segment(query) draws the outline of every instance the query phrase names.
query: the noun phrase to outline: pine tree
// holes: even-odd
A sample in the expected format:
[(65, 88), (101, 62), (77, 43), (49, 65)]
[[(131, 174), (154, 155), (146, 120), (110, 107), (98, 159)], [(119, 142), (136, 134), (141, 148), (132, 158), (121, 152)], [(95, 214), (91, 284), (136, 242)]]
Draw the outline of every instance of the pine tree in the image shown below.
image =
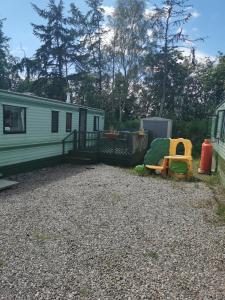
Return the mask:
[(9, 69), (9, 61), (8, 63), (9, 55), (9, 41), (10, 39), (6, 36), (5, 35), (3, 31), (3, 23), (5, 20), (6, 19), (1, 19), (0, 22), (0, 88), (3, 89), (8, 89), (10, 88)]
[(86, 42), (87, 48), (91, 55), (89, 62), (89, 66), (92, 71), (97, 74), (98, 88), (99, 95), (103, 94), (102, 93), (103, 86), (103, 71), (104, 67), (103, 50), (103, 35), (105, 34), (104, 25), (104, 10), (102, 7), (103, 0), (86, 0), (87, 4), (89, 8), (89, 10), (86, 15), (85, 20), (86, 18)]
[(74, 3), (71, 3), (70, 8), (70, 15), (68, 19), (68, 23), (70, 26), (68, 35), (69, 34), (70, 36), (67, 50), (69, 58), (70, 72), (73, 78), (74, 73), (75, 74), (82, 73), (86, 70), (88, 69), (87, 63), (89, 55), (86, 48), (85, 36), (86, 28), (86, 21), (85, 17), (81, 12), (75, 5)]
[(163, 0), (161, 7), (156, 6), (153, 12), (153, 21), (155, 25), (154, 31), (158, 33), (157, 34), (159, 45), (158, 43), (161, 58), (160, 63), (162, 70), (162, 75), (161, 88), (162, 92), (159, 111), (159, 116), (163, 116), (165, 106), (168, 100), (167, 97), (168, 92), (169, 74), (170, 57), (173, 57), (173, 53), (179, 46), (183, 46), (187, 42), (191, 42), (190, 38), (184, 31), (182, 26), (187, 23), (190, 19), (192, 15), (190, 11), (191, 7), (188, 0)]
[[(55, 0), (49, 0), (48, 7), (47, 9), (42, 9), (37, 6), (38, 5), (32, 4), (34, 9), (40, 17), (47, 21), (47, 25), (40, 25), (32, 24), (33, 28), (33, 32), (36, 37), (38, 37), (41, 42), (41, 45), (39, 49), (38, 48), (35, 55), (39, 68), (39, 76), (40, 82), (44, 82), (45, 84), (43, 93), (50, 97), (55, 97), (59, 99), (65, 98), (65, 94), (67, 86), (67, 82), (66, 77), (68, 73), (68, 45), (71, 41), (71, 36), (68, 29), (67, 24), (67, 19), (64, 15), (64, 5), (63, 0), (60, 0), (58, 4), (56, 4)], [(46, 86), (46, 81), (40, 80), (43, 78), (49, 78), (48, 80), (50, 87)], [(58, 94), (54, 93), (54, 86), (57, 91), (62, 91)]]

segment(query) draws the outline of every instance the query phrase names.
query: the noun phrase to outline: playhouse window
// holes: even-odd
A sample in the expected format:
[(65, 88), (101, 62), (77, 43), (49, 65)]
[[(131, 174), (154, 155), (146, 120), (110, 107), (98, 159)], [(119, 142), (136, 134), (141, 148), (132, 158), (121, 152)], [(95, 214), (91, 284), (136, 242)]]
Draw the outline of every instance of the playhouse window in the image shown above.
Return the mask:
[(72, 128), (72, 113), (67, 112), (66, 115), (66, 132), (71, 132)]
[(99, 131), (99, 117), (98, 116), (94, 116), (94, 131)]
[(57, 111), (52, 111), (52, 133), (57, 133), (59, 129), (59, 112)]
[(25, 133), (26, 131), (26, 108), (22, 107), (13, 106), (9, 105), (3, 105), (3, 130), (4, 134), (8, 134)]

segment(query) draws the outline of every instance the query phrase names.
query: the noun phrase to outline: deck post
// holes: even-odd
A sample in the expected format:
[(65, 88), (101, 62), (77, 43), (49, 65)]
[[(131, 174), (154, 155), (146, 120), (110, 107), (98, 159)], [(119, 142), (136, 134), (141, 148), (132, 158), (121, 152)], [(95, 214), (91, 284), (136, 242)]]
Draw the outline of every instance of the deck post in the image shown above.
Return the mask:
[(152, 131), (149, 130), (147, 133), (148, 137), (148, 150), (150, 147), (151, 143), (153, 140), (153, 135)]
[(74, 134), (73, 143), (73, 151), (77, 151), (77, 130), (74, 130)]
[(65, 141), (63, 140), (62, 144), (63, 142), (63, 157), (65, 154)]
[(98, 154), (100, 151), (100, 133), (98, 130), (97, 134), (97, 138), (96, 142), (97, 150), (96, 148)]

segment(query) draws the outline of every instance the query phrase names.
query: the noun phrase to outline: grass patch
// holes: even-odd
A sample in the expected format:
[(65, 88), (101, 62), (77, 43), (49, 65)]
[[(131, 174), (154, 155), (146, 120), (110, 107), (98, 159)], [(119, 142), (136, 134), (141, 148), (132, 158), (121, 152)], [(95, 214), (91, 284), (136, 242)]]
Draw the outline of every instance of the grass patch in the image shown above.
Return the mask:
[(43, 233), (37, 230), (34, 230), (32, 233), (32, 237), (37, 240), (40, 241), (48, 241), (48, 240), (56, 238), (57, 237), (47, 233)]
[(114, 202), (117, 202), (121, 200), (121, 198), (120, 194), (116, 192), (112, 192), (112, 194), (111, 195)]
[(197, 159), (193, 160), (193, 179), (196, 181), (201, 181), (205, 183), (209, 186), (211, 187), (215, 186), (220, 185), (220, 181), (219, 177), (217, 173), (212, 173), (211, 175), (201, 174), (198, 173), (199, 163), (200, 165), (200, 159)]
[(144, 253), (145, 257), (149, 257), (154, 259), (158, 259), (159, 257), (158, 253), (155, 251), (147, 251), (146, 253), (145, 251), (145, 255)]
[(194, 176), (183, 179), (178, 179), (174, 177), (168, 177), (170, 176), (163, 177), (159, 174), (157, 174), (146, 169), (146, 173), (141, 171), (141, 168), (138, 172), (135, 168), (128, 169), (128, 173), (138, 176), (148, 176), (151, 178), (165, 179), (170, 181), (179, 182), (191, 182), (195, 183), (195, 187), (198, 188), (198, 184), (199, 182), (203, 182), (209, 186), (210, 187), (220, 186), (221, 185), (219, 175), (216, 173), (212, 173), (211, 175), (201, 174), (198, 173), (198, 169), (200, 164), (200, 160), (199, 158), (193, 160), (193, 175)]
[[(196, 207), (201, 208), (212, 207), (212, 209), (215, 209), (215, 213), (219, 218), (214, 217), (210, 222), (211, 224), (219, 226), (224, 225), (225, 221), (225, 191), (221, 183), (218, 173), (212, 173), (211, 175), (199, 174), (198, 173), (199, 161), (200, 163), (199, 159), (193, 161), (193, 169), (194, 177), (196, 178), (200, 181), (206, 184), (211, 190), (213, 194), (213, 198), (212, 199), (208, 199), (205, 203), (200, 204)], [(205, 220), (209, 221), (207, 218)]]
[(213, 208), (213, 207), (215, 203), (216, 202), (212, 199), (207, 199), (205, 200), (204, 200), (199, 203), (193, 205), (194, 208), (200, 208), (198, 209), (203, 208)]
[(127, 172), (128, 173), (132, 175), (138, 175), (138, 174), (135, 170), (134, 168), (128, 168), (130, 169), (125, 169)]
[(80, 288), (80, 292), (79, 290), (80, 296), (87, 297), (90, 295), (90, 292), (88, 288), (84, 287), (85, 288)]
[(143, 176), (148, 176), (153, 174), (148, 170), (146, 169), (141, 170), (137, 170), (134, 168), (130, 168), (129, 170), (128, 168), (128, 173), (132, 174), (130, 175)]
[(220, 217), (224, 222), (225, 220), (225, 204), (221, 202), (218, 204), (218, 207), (216, 213), (219, 217), (220, 215)]

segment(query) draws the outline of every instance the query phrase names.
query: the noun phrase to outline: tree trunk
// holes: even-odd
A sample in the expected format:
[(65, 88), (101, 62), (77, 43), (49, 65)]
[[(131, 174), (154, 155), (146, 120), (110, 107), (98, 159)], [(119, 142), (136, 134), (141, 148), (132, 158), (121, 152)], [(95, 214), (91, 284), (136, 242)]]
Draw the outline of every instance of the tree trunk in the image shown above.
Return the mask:
[(163, 76), (162, 92), (162, 97), (160, 107), (159, 113), (159, 117), (163, 117), (164, 110), (164, 106), (166, 101), (167, 92), (166, 88), (167, 82), (167, 72), (165, 69)]
[(122, 107), (120, 106), (122, 106), (120, 102), (119, 109), (119, 122), (122, 122)]
[(113, 49), (112, 64), (112, 121), (114, 121), (115, 113), (115, 109), (114, 104), (115, 106), (114, 100), (115, 102), (114, 97), (115, 81), (115, 37), (114, 35), (113, 44)]
[(162, 92), (162, 96), (159, 113), (159, 117), (162, 117), (164, 112), (164, 107), (166, 102), (167, 94), (167, 88), (168, 70), (168, 51), (169, 51), (168, 47), (168, 43), (169, 27), (170, 26), (169, 23), (171, 16), (172, 11), (172, 7), (171, 6), (168, 10), (168, 14), (166, 19), (166, 23), (164, 39), (164, 49), (163, 47), (164, 55), (164, 64), (163, 77)]

